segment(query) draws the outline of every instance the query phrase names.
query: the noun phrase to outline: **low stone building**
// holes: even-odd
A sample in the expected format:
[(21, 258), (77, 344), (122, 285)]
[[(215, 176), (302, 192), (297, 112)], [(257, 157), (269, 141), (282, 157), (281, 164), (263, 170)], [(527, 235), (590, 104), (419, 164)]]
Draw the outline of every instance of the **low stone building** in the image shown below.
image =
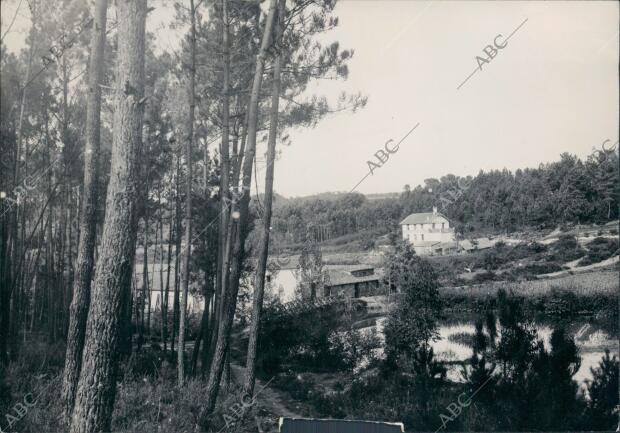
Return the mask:
[(337, 296), (352, 298), (357, 298), (365, 296), (372, 296), (380, 294), (380, 283), (382, 276), (375, 272), (375, 267), (364, 265), (349, 269), (329, 269), (329, 281), (317, 295), (322, 297)]

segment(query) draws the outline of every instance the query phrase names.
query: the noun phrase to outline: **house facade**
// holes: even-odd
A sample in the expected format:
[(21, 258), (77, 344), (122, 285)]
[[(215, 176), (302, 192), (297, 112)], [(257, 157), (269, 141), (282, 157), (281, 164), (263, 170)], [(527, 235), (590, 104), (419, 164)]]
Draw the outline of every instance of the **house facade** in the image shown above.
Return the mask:
[(402, 230), (403, 240), (410, 242), (417, 254), (421, 255), (438, 254), (443, 254), (457, 248), (455, 233), (454, 228), (450, 226), (450, 221), (433, 206), (433, 211), (425, 213), (415, 213), (408, 216), (400, 223)]

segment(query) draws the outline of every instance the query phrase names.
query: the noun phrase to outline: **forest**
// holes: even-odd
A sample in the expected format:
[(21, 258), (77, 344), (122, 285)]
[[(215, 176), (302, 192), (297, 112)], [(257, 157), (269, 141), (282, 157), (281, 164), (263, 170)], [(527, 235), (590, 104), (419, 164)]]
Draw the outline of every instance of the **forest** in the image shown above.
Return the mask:
[(537, 168), (518, 169), (514, 173), (506, 169), (486, 172), (481, 171), (475, 176), (461, 177), (449, 174), (438, 179), (432, 178), (412, 189), (408, 184), (396, 197), (374, 198), (359, 193), (345, 194), (321, 194), (317, 196), (289, 199), (282, 197), (275, 201), (273, 220), (274, 233), (285, 245), (303, 242), (308, 231), (319, 241), (323, 241), (367, 231), (380, 235), (396, 230), (398, 223), (411, 213), (430, 212), (434, 206), (452, 222), (463, 237), (472, 232), (508, 233), (519, 230), (551, 228), (567, 224), (584, 224), (603, 223), (618, 219), (618, 200), (619, 166), (617, 145), (608, 140), (597, 148), (583, 161), (576, 156), (564, 153), (557, 162), (542, 164)]
[[(92, 2), (20, 0), (15, 13), (30, 19), (24, 48), (15, 53), (2, 43), (1, 176), (1, 298), (0, 361), (3, 381), (40, 344), (65, 348), (60, 387), (60, 425), (72, 432), (110, 431), (120, 363), (127, 362), (144, 345), (143, 326), (152, 327), (148, 282), (136, 289), (135, 270), (156, 258), (168, 268), (160, 271), (161, 312), (160, 343), (165, 353), (174, 353), (178, 387), (186, 386), (189, 377), (202, 377), (205, 382), (200, 398), (199, 424), (206, 428), (215, 409), (223, 371), (230, 372), (230, 341), (239, 288), (249, 278), (256, 282), (243, 389), (251, 396), (255, 383), (256, 340), (261, 314), (269, 236), (276, 147), (287, 143), (287, 129), (312, 126), (331, 113), (362, 108), (366, 102), (364, 95), (342, 93), (336, 101), (305, 92), (310, 81), (346, 79), (352, 51), (322, 37), (338, 25), (332, 0), (209, 1), (191, 0), (167, 4), (147, 1)], [(198, 285), (206, 302), (191, 351), (185, 344), (188, 337), (187, 298), (190, 285)], [(172, 29), (182, 37), (174, 49), (168, 39), (156, 37), (161, 28), (147, 32), (147, 20), (173, 14)], [(260, 175), (264, 177), (263, 201), (250, 203), (253, 177)], [(257, 251), (250, 251), (245, 241), (252, 227), (260, 232)], [(11, 394), (3, 392), (3, 413), (7, 412)], [(255, 262), (256, 275), (248, 276), (250, 262)], [(174, 292), (173, 305), (168, 305), (169, 293)]]

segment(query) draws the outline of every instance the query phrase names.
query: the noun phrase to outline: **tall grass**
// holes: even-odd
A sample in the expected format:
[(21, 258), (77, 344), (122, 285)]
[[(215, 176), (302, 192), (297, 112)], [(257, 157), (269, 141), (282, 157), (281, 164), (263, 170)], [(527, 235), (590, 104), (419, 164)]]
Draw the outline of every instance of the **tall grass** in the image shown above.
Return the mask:
[[(503, 289), (525, 299), (527, 308), (549, 313), (557, 312), (558, 303), (575, 303), (570, 308), (572, 313), (591, 313), (616, 310), (619, 293), (618, 271), (600, 271), (585, 274), (571, 275), (555, 279), (514, 282), (491, 282), (472, 286), (450, 287), (443, 287), (439, 289), (441, 296), (445, 299), (448, 306), (457, 309), (469, 310), (493, 305), (498, 290)], [(560, 310), (564, 311), (567, 307), (563, 306)]]

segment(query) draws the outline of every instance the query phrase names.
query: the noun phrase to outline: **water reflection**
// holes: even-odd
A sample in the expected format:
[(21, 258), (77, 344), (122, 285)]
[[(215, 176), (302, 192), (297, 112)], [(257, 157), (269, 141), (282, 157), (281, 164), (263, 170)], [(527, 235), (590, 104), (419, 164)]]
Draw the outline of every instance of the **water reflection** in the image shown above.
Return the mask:
[[(593, 378), (589, 368), (596, 368), (604, 355), (605, 349), (609, 349), (612, 355), (618, 355), (618, 336), (604, 329), (604, 325), (591, 323), (584, 320), (578, 320), (568, 324), (563, 324), (570, 335), (574, 336), (582, 360), (580, 368), (573, 378), (582, 386), (585, 380)], [(463, 319), (452, 318), (441, 323), (439, 330), (440, 339), (433, 344), (434, 351), (438, 358), (449, 363), (448, 378), (455, 381), (462, 381), (460, 362), (468, 359), (474, 351), (467, 343), (467, 334), (472, 336), (475, 332), (475, 317)], [(538, 339), (543, 341), (546, 349), (550, 349), (550, 338), (554, 328), (561, 324), (536, 320), (532, 322), (538, 332)]]

